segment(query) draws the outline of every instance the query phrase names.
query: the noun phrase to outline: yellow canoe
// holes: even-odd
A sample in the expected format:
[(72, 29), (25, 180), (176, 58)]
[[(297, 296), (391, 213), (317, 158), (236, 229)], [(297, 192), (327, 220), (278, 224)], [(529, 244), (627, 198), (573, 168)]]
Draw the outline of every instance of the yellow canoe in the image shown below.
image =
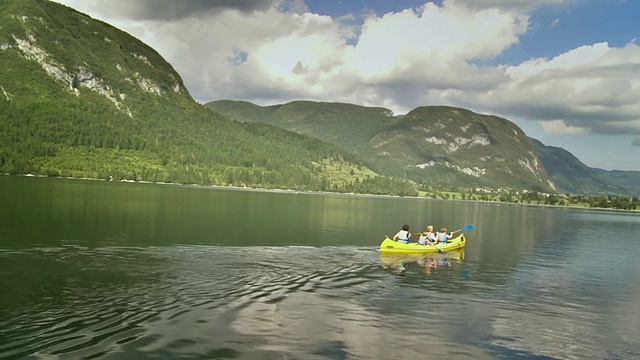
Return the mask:
[(417, 243), (409, 243), (407, 244), (394, 241), (387, 237), (384, 239), (380, 245), (380, 252), (387, 253), (430, 253), (442, 251), (442, 252), (455, 250), (464, 248), (466, 241), (464, 234), (461, 234), (456, 237), (451, 239), (446, 243), (442, 243), (435, 245), (421, 245)]

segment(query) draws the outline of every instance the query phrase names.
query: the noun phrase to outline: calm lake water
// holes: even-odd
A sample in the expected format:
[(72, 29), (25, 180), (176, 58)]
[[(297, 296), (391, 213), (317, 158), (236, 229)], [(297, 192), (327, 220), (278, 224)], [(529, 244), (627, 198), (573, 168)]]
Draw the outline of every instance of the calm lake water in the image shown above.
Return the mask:
[[(526, 206), (403, 198), (265, 192), (180, 186), (0, 176), (0, 358), (57, 359), (415, 359), (438, 358), (473, 359), (640, 359), (640, 214)], [(376, 250), (384, 235), (392, 235), (406, 222), (415, 230), (430, 224), (454, 230), (473, 223), (465, 251), (427, 256), (384, 257)]]

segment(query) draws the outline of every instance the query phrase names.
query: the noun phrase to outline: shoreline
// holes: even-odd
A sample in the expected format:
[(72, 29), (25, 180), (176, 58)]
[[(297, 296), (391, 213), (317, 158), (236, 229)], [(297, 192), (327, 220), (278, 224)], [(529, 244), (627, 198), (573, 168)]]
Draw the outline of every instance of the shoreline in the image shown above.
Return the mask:
[(376, 198), (396, 198), (439, 201), (450, 201), (488, 205), (506, 205), (525, 206), (546, 207), (556, 209), (573, 209), (589, 211), (615, 212), (626, 213), (640, 213), (640, 210), (632, 210), (611, 208), (591, 207), (564, 205), (535, 204), (481, 200), (441, 199), (417, 196), (408, 196), (377, 194), (346, 193), (323, 191), (315, 191), (288, 189), (274, 189), (242, 186), (226, 185), (206, 185), (158, 182), (126, 180), (110, 180), (90, 178), (83, 178), (67, 177), (26, 174), (12, 174), (3, 173), (4, 176), (38, 178), (46, 178), (70, 180), (78, 180), (93, 181), (111, 183), (148, 184), (178, 186), (183, 187), (201, 189), (244, 191), (312, 195), (326, 195), (349, 196)]

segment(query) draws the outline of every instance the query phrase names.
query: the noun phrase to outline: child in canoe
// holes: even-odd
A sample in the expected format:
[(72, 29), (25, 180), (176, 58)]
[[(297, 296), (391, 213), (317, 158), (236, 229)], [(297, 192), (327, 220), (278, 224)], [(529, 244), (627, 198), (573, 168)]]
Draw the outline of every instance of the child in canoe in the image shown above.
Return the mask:
[(453, 237), (453, 232), (449, 233), (447, 233), (447, 229), (443, 227), (440, 230), (436, 235), (436, 243), (447, 243), (447, 241)]
[(424, 232), (422, 232), (417, 242), (421, 245), (435, 245), (436, 241), (436, 236), (433, 232), (433, 226), (429, 225)]
[(409, 238), (411, 237), (411, 233), (409, 233), (409, 225), (405, 224), (400, 231), (393, 236), (393, 240), (398, 242), (407, 243), (409, 242)]

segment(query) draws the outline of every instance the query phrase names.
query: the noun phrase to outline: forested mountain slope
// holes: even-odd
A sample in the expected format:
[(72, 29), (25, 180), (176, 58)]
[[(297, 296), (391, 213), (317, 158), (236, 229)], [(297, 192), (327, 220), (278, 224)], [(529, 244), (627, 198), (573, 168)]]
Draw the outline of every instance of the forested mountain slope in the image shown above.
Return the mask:
[(237, 122), (212, 113), (192, 99), (179, 75), (156, 51), (123, 31), (60, 4), (43, 0), (0, 0), (0, 159), (0, 172), (14, 174), (34, 173), (42, 175), (226, 185), (238, 185), (320, 190), (404, 193), (415, 194), (415, 188), (409, 182), (381, 177), (362, 165), (358, 158), (337, 147), (309, 137), (262, 124)]
[(569, 152), (559, 147), (547, 146), (535, 139), (529, 138), (543, 164), (550, 176), (557, 185), (560, 191), (570, 193), (576, 193), (592, 195), (615, 194), (624, 194), (628, 192), (622, 187), (615, 184), (584, 164)]
[(220, 100), (204, 104), (211, 110), (243, 122), (260, 122), (273, 125), (339, 145), (351, 151), (359, 151), (368, 146), (368, 141), (381, 131), (398, 120), (389, 109), (377, 107), (367, 107), (343, 103), (302, 101), (295, 101), (285, 104), (262, 107), (245, 101)]
[(422, 188), (480, 187), (522, 189), (553, 192), (554, 187), (523, 131), (510, 121), (493, 116), (477, 114), (465, 109), (439, 106), (428, 106), (417, 108), (403, 116), (393, 116), (390, 110), (381, 108), (371, 108), (347, 104), (298, 101), (280, 105), (261, 107), (250, 103), (223, 100), (210, 102), (205, 105), (213, 111), (242, 121), (267, 123), (325, 140), (362, 157), (368, 166), (381, 173), (410, 179), (420, 184)]
[(624, 189), (624, 194), (631, 196), (640, 197), (640, 171), (605, 170), (596, 168), (591, 168), (591, 170), (605, 180), (607, 184), (610, 184)]

